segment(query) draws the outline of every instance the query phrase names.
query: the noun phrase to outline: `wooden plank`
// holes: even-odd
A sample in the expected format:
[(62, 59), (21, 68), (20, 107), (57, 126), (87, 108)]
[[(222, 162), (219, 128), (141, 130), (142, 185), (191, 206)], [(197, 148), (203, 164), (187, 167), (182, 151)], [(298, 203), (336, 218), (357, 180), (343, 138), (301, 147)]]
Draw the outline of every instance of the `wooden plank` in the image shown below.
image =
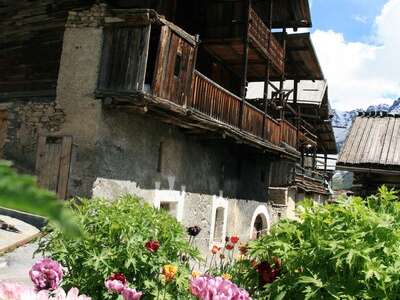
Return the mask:
[(393, 118), (388, 118), (387, 121), (387, 130), (385, 138), (383, 144), (381, 155), (378, 162), (376, 163), (385, 164), (386, 164), (388, 158), (389, 152), (389, 151), (393, 137), (394, 126), (395, 124), (395, 119)]
[(343, 149), (342, 150), (339, 155), (338, 160), (338, 161), (345, 162), (348, 160), (349, 153), (351, 149), (353, 144), (354, 144), (354, 140), (358, 131), (361, 120), (360, 118), (356, 118), (353, 123), (345, 140)]
[(368, 145), (367, 144), (368, 154), (364, 159), (364, 162), (369, 163), (379, 163), (382, 152), (387, 131), (387, 126), (388, 118), (374, 118), (371, 132)]
[(161, 28), (160, 43), (159, 41), (158, 54), (156, 60), (154, 76), (153, 81), (153, 94), (160, 98), (163, 85), (164, 73), (165, 68), (167, 60), (166, 59), (168, 52), (171, 32), (168, 26), (162, 26)]
[(43, 181), (42, 183), (43, 174), (44, 170), (42, 169), (46, 166), (45, 162), (46, 156), (46, 136), (39, 136), (38, 139), (37, 147), (36, 164), (36, 169), (37, 181), (39, 186), (43, 186)]
[(58, 186), (57, 187), (57, 194), (60, 199), (65, 199), (67, 195), (67, 193), (69, 174), (71, 157), (72, 147), (72, 137), (68, 136), (63, 137), (61, 152), (60, 161)]
[(400, 118), (395, 118), (395, 126), (393, 134), (393, 138), (391, 144), (388, 157), (388, 164), (393, 165), (400, 165)]

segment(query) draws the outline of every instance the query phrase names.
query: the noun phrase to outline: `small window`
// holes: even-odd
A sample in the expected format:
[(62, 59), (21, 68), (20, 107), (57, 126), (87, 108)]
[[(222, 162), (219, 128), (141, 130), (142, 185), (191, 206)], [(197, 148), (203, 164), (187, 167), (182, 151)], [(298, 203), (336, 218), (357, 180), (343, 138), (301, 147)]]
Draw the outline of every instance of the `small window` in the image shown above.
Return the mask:
[(216, 211), (215, 216), (214, 234), (213, 238), (214, 242), (222, 242), (224, 237), (223, 238), (224, 219), (225, 210), (223, 207), (219, 207)]
[(174, 76), (179, 77), (181, 69), (182, 55), (181, 53), (178, 53), (176, 56), (174, 71)]

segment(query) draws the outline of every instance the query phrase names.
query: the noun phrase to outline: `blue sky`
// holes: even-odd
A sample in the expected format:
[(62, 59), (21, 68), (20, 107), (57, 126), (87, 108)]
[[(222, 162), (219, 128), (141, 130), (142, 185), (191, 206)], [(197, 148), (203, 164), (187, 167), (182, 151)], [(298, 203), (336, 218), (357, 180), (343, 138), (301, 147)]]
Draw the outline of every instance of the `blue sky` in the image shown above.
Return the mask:
[(352, 42), (358, 41), (365, 42), (369, 42), (371, 34), (374, 28), (374, 20), (380, 13), (387, 0), (310, 0), (312, 10), (313, 30), (317, 29), (326, 31), (331, 30), (342, 33), (347, 41)]
[[(329, 87), (329, 97), (332, 107), (338, 110), (350, 110), (358, 108), (365, 109), (371, 105), (386, 104), (392, 104), (394, 100), (400, 97), (400, 61), (399, 57), (400, 41), (400, 0), (310, 0), (312, 12), (313, 24), (311, 37), (323, 71)], [(253, 97), (262, 96), (262, 83), (251, 86), (249, 90)]]

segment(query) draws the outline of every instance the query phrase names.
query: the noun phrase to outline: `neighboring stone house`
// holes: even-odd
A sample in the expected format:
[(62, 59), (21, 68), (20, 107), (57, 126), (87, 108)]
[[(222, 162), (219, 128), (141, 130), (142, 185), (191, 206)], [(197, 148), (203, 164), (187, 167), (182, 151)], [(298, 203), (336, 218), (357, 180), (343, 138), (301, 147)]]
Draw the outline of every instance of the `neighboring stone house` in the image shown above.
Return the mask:
[[(215, 1), (173, 1), (108, 1), (102, 4), (94, 4), (90, 1), (61, 1), (47, 0), (36, 4), (29, 1), (8, 1), (0, 10), (4, 49), (0, 50), (0, 66), (10, 71), (0, 75), (0, 99), (2, 103), (0, 118), (0, 142), (4, 158), (12, 160), (17, 168), (37, 175), (39, 184), (56, 192), (62, 198), (77, 196), (96, 196), (111, 199), (123, 194), (137, 194), (156, 207), (166, 209), (186, 226), (197, 225), (201, 227), (200, 245), (203, 250), (223, 241), (226, 235), (237, 234), (244, 240), (257, 237), (281, 217), (294, 217), (295, 202), (307, 196), (322, 202), (330, 197), (328, 178), (323, 170), (317, 170), (316, 155), (336, 154), (336, 147), (332, 133), (326, 84), (308, 34), (287, 35), (286, 28), (309, 27), (311, 23), (308, 1), (293, 2), (280, 0), (223, 2)], [(301, 92), (302, 80), (321, 82), (317, 92), (321, 96), (316, 104), (305, 103)], [(265, 81), (264, 98), (246, 101), (247, 81)], [(285, 80), (294, 82), (291, 88), (285, 88)], [(285, 28), (273, 35), (271, 28)]]

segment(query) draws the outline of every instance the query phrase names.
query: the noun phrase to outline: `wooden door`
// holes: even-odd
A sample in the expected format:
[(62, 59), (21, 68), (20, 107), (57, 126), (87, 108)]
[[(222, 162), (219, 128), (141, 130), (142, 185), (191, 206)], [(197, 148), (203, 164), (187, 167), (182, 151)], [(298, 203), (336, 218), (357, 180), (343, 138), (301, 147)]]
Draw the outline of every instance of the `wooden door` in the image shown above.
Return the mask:
[(5, 110), (0, 110), (0, 159), (4, 158), (3, 157), (3, 147), (4, 147), (7, 136), (7, 111)]
[(195, 63), (195, 45), (188, 40), (180, 36), (167, 26), (163, 26), (161, 30), (161, 34), (158, 55), (156, 62), (155, 73), (153, 83), (153, 94), (158, 97), (172, 101), (180, 105), (186, 104), (190, 93)]
[(67, 189), (71, 156), (72, 142), (72, 137), (68, 136), (40, 136), (38, 140), (36, 171), (38, 178), (38, 184), (42, 187), (55, 192), (60, 199), (65, 199), (67, 194)]

